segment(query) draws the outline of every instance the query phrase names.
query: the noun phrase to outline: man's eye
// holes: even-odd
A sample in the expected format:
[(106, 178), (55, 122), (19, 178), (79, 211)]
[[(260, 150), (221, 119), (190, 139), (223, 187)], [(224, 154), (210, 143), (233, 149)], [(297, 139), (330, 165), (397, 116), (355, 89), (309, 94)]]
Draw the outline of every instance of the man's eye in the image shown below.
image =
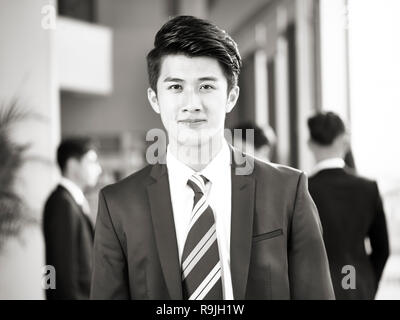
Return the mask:
[(214, 86), (207, 84), (203, 85), (202, 85), (200, 89), (206, 90), (210, 90), (214, 89)]
[(181, 90), (182, 88), (182, 86), (178, 84), (174, 84), (170, 86), (169, 85), (168, 89), (177, 90)]

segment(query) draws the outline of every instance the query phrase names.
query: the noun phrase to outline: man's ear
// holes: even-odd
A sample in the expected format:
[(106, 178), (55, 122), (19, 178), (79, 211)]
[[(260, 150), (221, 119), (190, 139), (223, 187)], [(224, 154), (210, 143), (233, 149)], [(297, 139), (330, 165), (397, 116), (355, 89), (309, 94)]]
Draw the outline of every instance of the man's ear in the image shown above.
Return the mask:
[(346, 153), (350, 150), (351, 145), (350, 136), (346, 133), (344, 133), (342, 138), (343, 140), (343, 147)]
[(348, 140), (345, 134), (340, 134), (340, 135), (336, 137), (332, 144), (332, 145), (336, 150), (340, 150), (340, 152), (345, 153), (348, 151), (349, 145)]
[(230, 91), (228, 95), (228, 99), (226, 107), (226, 113), (230, 113), (233, 109), (236, 104), (237, 101), (239, 96), (240, 89), (238, 86), (234, 86)]
[(310, 152), (315, 152), (317, 147), (316, 143), (310, 138), (307, 140), (307, 144), (309, 148), (312, 151)]
[(67, 159), (65, 164), (64, 173), (68, 175), (71, 174), (72, 174), (76, 171), (80, 164), (80, 161), (77, 159), (73, 157), (71, 157)]
[(148, 88), (147, 93), (148, 99), (150, 104), (155, 112), (159, 114), (160, 113), (160, 109), (159, 107), (157, 95), (155, 91), (151, 88)]

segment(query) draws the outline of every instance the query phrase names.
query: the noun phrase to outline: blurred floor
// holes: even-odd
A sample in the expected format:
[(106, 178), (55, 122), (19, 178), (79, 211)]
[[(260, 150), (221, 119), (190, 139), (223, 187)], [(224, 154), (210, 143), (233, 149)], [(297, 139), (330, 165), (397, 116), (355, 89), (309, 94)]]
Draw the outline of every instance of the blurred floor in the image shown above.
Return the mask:
[(389, 259), (384, 272), (383, 278), (380, 285), (376, 298), (378, 300), (400, 300), (400, 278), (399, 274), (400, 266), (400, 254), (398, 253), (392, 255)]
[(376, 298), (378, 300), (400, 300), (400, 227), (400, 190), (396, 188), (395, 191), (384, 194), (385, 207), (387, 214), (387, 221), (389, 233), (391, 254), (386, 265)]

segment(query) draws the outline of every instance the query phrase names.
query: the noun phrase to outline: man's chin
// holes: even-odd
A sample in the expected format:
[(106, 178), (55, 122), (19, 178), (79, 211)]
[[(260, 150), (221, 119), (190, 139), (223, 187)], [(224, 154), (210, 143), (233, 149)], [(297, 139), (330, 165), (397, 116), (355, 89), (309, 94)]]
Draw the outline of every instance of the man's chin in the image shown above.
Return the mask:
[(182, 146), (193, 147), (198, 145), (201, 144), (205, 137), (203, 133), (199, 130), (200, 131), (194, 130), (181, 130), (176, 137), (177, 145)]
[[(208, 130), (181, 130), (175, 137), (174, 145), (181, 147), (201, 147), (208, 146), (215, 143), (217, 145), (221, 144), (219, 143), (220, 136)], [(168, 138), (172, 138), (171, 136)]]
[(183, 147), (200, 147), (205, 144), (206, 144), (206, 141), (202, 141), (205, 139), (198, 139), (191, 137), (190, 138), (184, 139), (180, 139), (178, 142), (178, 146)]

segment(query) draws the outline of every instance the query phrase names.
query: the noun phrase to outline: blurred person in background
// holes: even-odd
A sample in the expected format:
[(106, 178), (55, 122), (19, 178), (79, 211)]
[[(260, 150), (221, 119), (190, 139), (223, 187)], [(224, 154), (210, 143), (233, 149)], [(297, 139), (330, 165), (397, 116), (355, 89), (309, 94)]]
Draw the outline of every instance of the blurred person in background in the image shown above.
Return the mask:
[[(262, 128), (251, 122), (244, 122), (246, 123), (241, 123), (234, 128), (241, 130), (241, 144), (236, 144), (234, 130), (232, 136), (236, 147), (245, 152), (261, 160), (270, 162), (273, 154), (276, 140), (275, 134), (272, 128), (268, 127), (265, 131)], [(246, 136), (246, 130), (253, 130), (254, 136), (254, 141), (247, 141)]]
[(11, 135), (11, 125), (27, 116), (17, 108), (15, 103), (0, 105), (0, 300), (11, 299), (29, 299), (40, 300), (45, 298), (42, 282), (44, 259), (44, 244), (39, 222), (34, 219), (34, 214), (27, 204), (22, 195), (17, 192), (15, 187), (17, 174), (25, 162), (25, 151), (27, 146), (21, 146), (13, 142)]
[(90, 210), (84, 192), (87, 188), (95, 186), (101, 173), (101, 168), (98, 162), (97, 154), (90, 140), (85, 138), (75, 138), (62, 141), (57, 151), (57, 160), (62, 176), (59, 184), (49, 197), (45, 205), (43, 223), (46, 246), (46, 264), (54, 266), (56, 273), (56, 289), (46, 289), (47, 299), (88, 299), (89, 295), (92, 266), (92, 250), (94, 234), (93, 226), (89, 216)]
[[(323, 229), (323, 236), (328, 256), (335, 293), (337, 299), (374, 299), (384, 267), (389, 255), (389, 244), (384, 210), (376, 182), (359, 176), (347, 167), (343, 159), (349, 148), (349, 138), (343, 122), (339, 116), (332, 112), (317, 113), (308, 119), (308, 126), (310, 134), (309, 146), (316, 160), (317, 164), (311, 172), (309, 180), (309, 191), (317, 206)], [(344, 288), (342, 281), (345, 276), (341, 269), (347, 265), (355, 267), (355, 288)], [(373, 252), (368, 255), (365, 245), (365, 238), (368, 238)]]

